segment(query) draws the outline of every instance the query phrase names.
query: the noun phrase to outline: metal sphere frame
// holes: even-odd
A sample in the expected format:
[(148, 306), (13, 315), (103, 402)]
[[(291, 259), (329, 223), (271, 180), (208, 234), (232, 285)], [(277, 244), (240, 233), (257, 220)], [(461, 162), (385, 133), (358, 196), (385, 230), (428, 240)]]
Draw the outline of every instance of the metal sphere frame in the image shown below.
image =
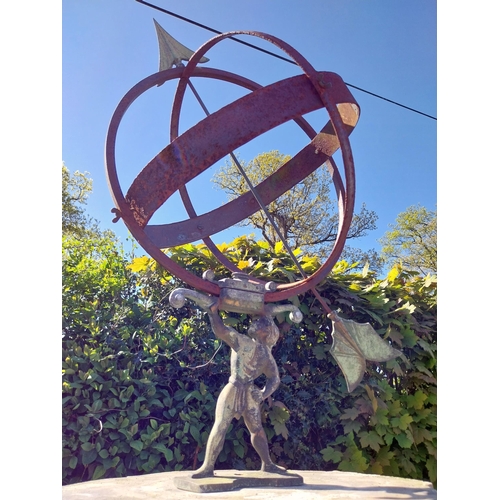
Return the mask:
[[(233, 31), (216, 36), (208, 41), (193, 54), (186, 66), (164, 70), (145, 78), (128, 91), (118, 105), (112, 117), (106, 138), (105, 157), (108, 183), (116, 208), (117, 220), (121, 217), (132, 234), (147, 253), (174, 275), (198, 290), (217, 296), (221, 293), (217, 284), (192, 274), (166, 255), (162, 249), (168, 248), (201, 239), (219, 261), (230, 271), (240, 271), (217, 248), (209, 236), (244, 219), (261, 208), (251, 191), (207, 214), (197, 215), (192, 204), (185, 184), (232, 151), (270, 129), (293, 119), (312, 140), (298, 154), (255, 188), (266, 204), (277, 198), (323, 164), (327, 163), (338, 198), (339, 224), (337, 236), (330, 254), (315, 273), (297, 282), (277, 285), (276, 290), (265, 293), (265, 302), (281, 301), (311, 289), (328, 275), (341, 254), (353, 216), (355, 195), (355, 178), (353, 157), (348, 137), (359, 119), (359, 106), (340, 76), (330, 72), (318, 72), (292, 47), (278, 38), (264, 33), (247, 31)], [(118, 178), (115, 155), (117, 133), (122, 119), (130, 105), (147, 90), (173, 79), (179, 80), (173, 103), (170, 131), (170, 142), (140, 173), (124, 196)], [(207, 51), (217, 43), (233, 35), (247, 35), (259, 37), (274, 44), (295, 60), (304, 73), (264, 87), (242, 76), (221, 70), (196, 66)], [(179, 136), (179, 118), (185, 91), (191, 77), (200, 77), (221, 80), (244, 87), (252, 92), (217, 111)], [(161, 225), (147, 224), (155, 211), (178, 189), (189, 216), (185, 221)], [(320, 132), (316, 132), (301, 115), (325, 107), (330, 120)], [(331, 155), (340, 148), (343, 160), (345, 185)], [(212, 147), (216, 138), (218, 143), (217, 148)]]

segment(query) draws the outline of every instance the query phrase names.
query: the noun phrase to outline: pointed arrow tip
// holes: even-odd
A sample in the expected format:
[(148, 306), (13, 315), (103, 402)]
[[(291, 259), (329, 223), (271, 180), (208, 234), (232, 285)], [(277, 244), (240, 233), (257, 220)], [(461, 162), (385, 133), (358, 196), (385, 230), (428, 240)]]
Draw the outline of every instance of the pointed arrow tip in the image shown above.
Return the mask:
[[(174, 66), (178, 67), (182, 65), (182, 61), (189, 61), (194, 52), (176, 40), (162, 28), (160, 24), (153, 18), (157, 34), (159, 47), (159, 71), (161, 71), (172, 68)], [(209, 61), (209, 59), (203, 56), (198, 63), (204, 63)]]

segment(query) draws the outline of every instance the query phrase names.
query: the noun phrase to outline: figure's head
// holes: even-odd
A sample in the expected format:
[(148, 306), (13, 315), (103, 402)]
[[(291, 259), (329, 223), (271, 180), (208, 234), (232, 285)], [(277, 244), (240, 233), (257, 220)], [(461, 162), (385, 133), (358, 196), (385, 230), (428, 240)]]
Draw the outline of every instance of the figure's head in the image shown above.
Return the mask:
[(252, 338), (256, 339), (272, 348), (276, 343), (279, 337), (279, 330), (271, 317), (265, 316), (261, 316), (254, 319), (253, 320), (248, 330), (248, 335)]

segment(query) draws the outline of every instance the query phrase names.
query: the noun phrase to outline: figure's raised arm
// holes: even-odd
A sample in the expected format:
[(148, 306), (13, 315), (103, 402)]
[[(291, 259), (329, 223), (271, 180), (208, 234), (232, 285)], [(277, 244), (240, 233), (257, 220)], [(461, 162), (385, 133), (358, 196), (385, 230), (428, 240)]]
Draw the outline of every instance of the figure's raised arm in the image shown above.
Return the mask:
[(231, 327), (224, 324), (218, 312), (218, 299), (207, 310), (208, 316), (214, 333), (216, 337), (228, 344), (232, 349), (237, 350), (239, 346), (238, 339), (240, 335), (235, 329)]
[(216, 297), (206, 295), (197, 291), (183, 288), (177, 288), (170, 293), (169, 300), (171, 305), (176, 308), (181, 308), (184, 304), (187, 297), (193, 301), (207, 312), (209, 317), (212, 328), (216, 337), (228, 344), (232, 348), (237, 350), (238, 346), (238, 337), (242, 336), (234, 329), (224, 324), (218, 313), (219, 299)]

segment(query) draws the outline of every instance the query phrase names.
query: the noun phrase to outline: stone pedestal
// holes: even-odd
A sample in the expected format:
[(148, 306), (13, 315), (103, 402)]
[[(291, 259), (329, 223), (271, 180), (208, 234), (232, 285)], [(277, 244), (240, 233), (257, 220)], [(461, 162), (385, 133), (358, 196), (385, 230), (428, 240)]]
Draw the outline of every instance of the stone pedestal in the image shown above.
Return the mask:
[[(277, 479), (273, 477), (278, 475), (261, 473), (254, 471), (221, 470), (216, 472), (216, 477), (194, 480), (190, 479), (192, 472), (188, 471), (160, 473), (113, 479), (104, 479), (69, 485), (62, 487), (62, 500), (151, 500), (155, 499), (176, 500), (242, 499), (263, 500), (325, 500), (348, 499), (372, 499), (385, 500), (413, 498), (423, 500), (437, 500), (437, 493), (429, 482), (385, 476), (335, 471), (330, 472), (318, 471), (289, 471), (290, 475), (281, 478), (295, 477), (295, 481), (303, 481), (303, 485), (276, 486), (269, 486)], [(201, 493), (179, 489), (175, 484), (189, 484), (194, 481), (201, 487), (211, 482), (238, 488), (234, 490)], [(252, 479), (258, 481), (272, 481), (265, 487), (262, 483), (250, 487), (246, 486), (246, 481)]]

